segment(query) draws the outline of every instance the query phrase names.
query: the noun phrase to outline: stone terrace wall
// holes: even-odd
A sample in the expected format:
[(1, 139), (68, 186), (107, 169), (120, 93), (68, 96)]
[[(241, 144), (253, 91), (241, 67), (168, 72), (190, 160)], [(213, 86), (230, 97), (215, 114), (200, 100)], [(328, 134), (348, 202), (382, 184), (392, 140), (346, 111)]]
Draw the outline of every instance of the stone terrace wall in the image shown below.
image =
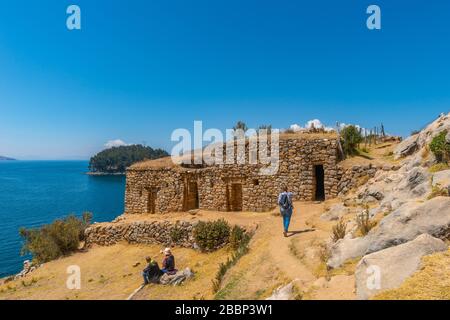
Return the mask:
[[(133, 244), (159, 244), (167, 247), (175, 245), (181, 247), (198, 249), (198, 247), (195, 242), (194, 233), (194, 228), (199, 222), (198, 220), (192, 221), (144, 221), (127, 222), (97, 223), (92, 225), (85, 230), (86, 246), (90, 247), (94, 244), (104, 246), (109, 246), (124, 241)], [(256, 230), (257, 225), (240, 226), (246, 233), (252, 233)], [(219, 249), (220, 247), (214, 248)]]
[[(193, 229), (198, 221), (191, 222), (185, 221), (178, 222), (160, 221), (137, 221), (139, 222), (119, 223), (99, 223), (91, 226), (85, 230), (86, 242), (87, 247), (95, 244), (105, 246), (112, 245), (122, 241), (126, 241), (130, 243), (157, 244), (168, 246), (174, 244), (183, 247), (192, 248), (196, 247), (193, 235)], [(172, 239), (171, 233), (176, 229), (181, 236), (175, 243)]]
[[(260, 175), (261, 165), (218, 165), (197, 169), (188, 169), (179, 167), (139, 170), (132, 169), (127, 170), (127, 184), (126, 188), (125, 213), (162, 213), (177, 211), (189, 210), (186, 200), (187, 195), (191, 194), (189, 188), (191, 182), (196, 184), (198, 195), (198, 208), (222, 211), (267, 211), (273, 209), (276, 205), (276, 200), (282, 186), (286, 184), (293, 193), (295, 200), (313, 200), (315, 195), (315, 188), (314, 165), (323, 165), (324, 171), (325, 198), (332, 198), (338, 196), (339, 172), (337, 165), (337, 139), (313, 139), (296, 138), (280, 140), (280, 164), (278, 172), (274, 175), (268, 176)], [(237, 206), (233, 192), (235, 184), (242, 185), (242, 202)]]

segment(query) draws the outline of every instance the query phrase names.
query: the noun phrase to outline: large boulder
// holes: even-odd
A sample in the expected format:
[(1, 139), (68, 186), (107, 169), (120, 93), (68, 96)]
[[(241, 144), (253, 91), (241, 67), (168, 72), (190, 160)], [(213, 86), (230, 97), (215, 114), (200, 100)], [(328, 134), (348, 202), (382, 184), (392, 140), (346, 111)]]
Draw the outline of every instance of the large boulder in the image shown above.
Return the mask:
[(400, 190), (406, 190), (411, 191), (413, 190), (420, 185), (424, 183), (428, 183), (428, 181), (430, 177), (430, 175), (426, 169), (422, 167), (413, 167), (407, 174), (406, 178), (401, 180), (398, 186), (399, 191)]
[(423, 203), (412, 202), (408, 202), (382, 220), (377, 228), (373, 229), (369, 234), (370, 244), (366, 253), (376, 252), (386, 248), (404, 243), (412, 240), (421, 234), (426, 233), (439, 238), (443, 238), (448, 236), (450, 231), (450, 197), (437, 197)]
[(404, 140), (398, 145), (394, 151), (394, 158), (397, 160), (404, 157), (408, 156), (412, 154), (416, 151), (418, 150), (418, 134), (411, 136)]
[(417, 271), (420, 266), (422, 257), (437, 252), (446, 250), (447, 246), (442, 240), (434, 238), (427, 234), (422, 234), (412, 241), (393, 247), (376, 252), (363, 257), (357, 266), (355, 275), (357, 299), (365, 300), (384, 290), (395, 288), (401, 285), (403, 281)]
[(367, 236), (352, 239), (348, 238), (341, 239), (332, 245), (330, 249), (330, 257), (327, 262), (327, 268), (337, 268), (343, 265), (345, 261), (356, 258), (364, 256), (369, 246), (371, 241), (371, 237)]
[(450, 131), (450, 114), (441, 114), (438, 119), (429, 124), (426, 128), (422, 130), (417, 134), (411, 136), (400, 143), (394, 151), (394, 155), (395, 159), (403, 158), (413, 154), (421, 149), (430, 143), (434, 136), (445, 130)]

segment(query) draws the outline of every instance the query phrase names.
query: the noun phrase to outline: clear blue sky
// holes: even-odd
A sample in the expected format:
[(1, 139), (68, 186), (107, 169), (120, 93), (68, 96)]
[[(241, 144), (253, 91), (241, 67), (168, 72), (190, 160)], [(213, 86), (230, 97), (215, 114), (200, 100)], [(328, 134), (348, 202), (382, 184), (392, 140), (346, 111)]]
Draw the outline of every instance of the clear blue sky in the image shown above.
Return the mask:
[[(338, 1), (260, 0), (155, 0), (149, 1), (63, 0), (17, 1), (0, 2), (0, 154), (25, 159), (73, 159), (86, 158), (100, 150), (107, 140), (121, 139), (128, 143), (145, 143), (154, 147), (171, 148), (170, 135), (175, 128), (192, 128), (194, 120), (203, 120), (206, 127), (228, 128), (239, 119), (254, 127), (266, 123), (282, 128), (316, 118), (329, 125), (338, 121), (372, 127), (382, 122), (390, 133), (406, 135), (433, 119), (441, 112), (450, 112), (450, 1), (366, 1), (342, 0)], [(377, 3), (382, 9), (382, 31), (369, 31), (366, 27), (366, 7)], [(69, 4), (78, 4), (82, 11), (82, 31), (66, 30), (66, 9)]]

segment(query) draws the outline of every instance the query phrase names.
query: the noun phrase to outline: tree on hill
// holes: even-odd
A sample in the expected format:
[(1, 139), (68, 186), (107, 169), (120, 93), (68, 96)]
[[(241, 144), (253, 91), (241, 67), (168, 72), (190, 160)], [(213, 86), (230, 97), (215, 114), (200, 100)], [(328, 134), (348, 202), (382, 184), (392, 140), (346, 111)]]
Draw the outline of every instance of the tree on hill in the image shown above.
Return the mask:
[(341, 136), (343, 148), (344, 153), (351, 156), (357, 154), (357, 148), (358, 144), (362, 142), (363, 139), (361, 134), (359, 130), (353, 125), (350, 125), (341, 130)]
[(164, 157), (169, 155), (165, 150), (159, 149), (154, 149), (150, 147), (141, 145), (130, 145), (128, 146), (124, 146), (114, 147), (101, 151), (90, 159), (89, 168), (91, 172), (114, 173), (122, 173), (126, 171), (126, 168), (137, 162), (144, 160), (149, 160)]

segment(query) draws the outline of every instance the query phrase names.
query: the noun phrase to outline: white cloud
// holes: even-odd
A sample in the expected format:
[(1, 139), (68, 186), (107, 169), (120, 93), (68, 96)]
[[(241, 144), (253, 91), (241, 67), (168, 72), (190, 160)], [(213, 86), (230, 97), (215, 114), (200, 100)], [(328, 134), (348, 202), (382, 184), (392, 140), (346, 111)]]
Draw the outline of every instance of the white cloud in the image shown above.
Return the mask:
[(106, 142), (104, 146), (107, 148), (117, 147), (122, 146), (124, 146), (129, 145), (122, 140), (120, 139), (116, 139), (114, 140), (110, 140)]
[(314, 128), (319, 129), (323, 129), (328, 132), (334, 130), (334, 128), (326, 126), (319, 120), (318, 119), (308, 120), (304, 127), (300, 126), (301, 125), (295, 124), (291, 125), (290, 128), (292, 130), (295, 132), (307, 130), (311, 129), (314, 125)]
[(294, 131), (295, 132), (301, 131), (305, 129), (303, 128), (297, 124), (294, 124), (290, 126), (290, 129)]

